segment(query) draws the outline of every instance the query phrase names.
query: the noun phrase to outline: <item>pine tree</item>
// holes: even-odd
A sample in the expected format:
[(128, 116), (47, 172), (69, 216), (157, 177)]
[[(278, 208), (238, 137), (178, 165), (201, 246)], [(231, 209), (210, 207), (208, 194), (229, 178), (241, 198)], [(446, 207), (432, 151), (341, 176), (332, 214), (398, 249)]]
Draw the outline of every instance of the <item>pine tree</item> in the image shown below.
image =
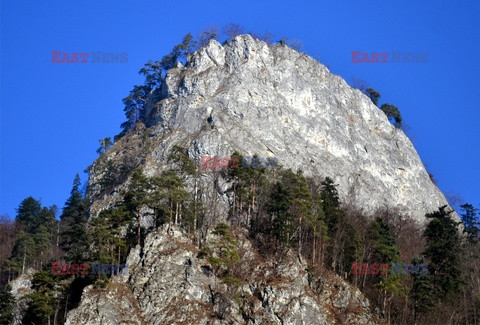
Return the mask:
[(367, 88), (366, 90), (366, 94), (376, 106), (378, 106), (378, 102), (381, 96), (379, 92), (378, 92), (372, 88)]
[(295, 217), (290, 211), (290, 207), (292, 203), (292, 196), (291, 189), (286, 186), (281, 182), (277, 182), (274, 186), (267, 211), (271, 214), (272, 222), (272, 234), (281, 242), (290, 245), (290, 240), (293, 234)]
[(141, 121), (144, 117), (145, 109), (145, 105), (147, 101), (147, 97), (150, 93), (151, 89), (149, 86), (143, 85), (141, 86), (135, 85), (132, 91), (130, 91), (130, 94), (122, 100), (125, 106), (124, 110), (127, 120), (121, 124), (122, 131), (115, 141), (120, 137), (126, 134), (137, 122)]
[(461, 283), (460, 279), (461, 275), (458, 258), (461, 250), (461, 244), (457, 228), (458, 224), (450, 217), (451, 211), (447, 211), (447, 206), (443, 206), (437, 211), (426, 214), (426, 219), (431, 219), (424, 232), (424, 236), (426, 239), (426, 247), (423, 254), (430, 263), (428, 268), (433, 280), (435, 288), (435, 292), (441, 300), (449, 293), (457, 291)]
[(65, 252), (67, 261), (75, 263), (81, 263), (86, 260), (88, 249), (87, 223), (86, 210), (83, 197), (80, 191), (80, 186), (81, 184), (79, 175), (77, 173), (74, 180), (72, 189), (63, 209), (62, 215), (60, 216), (61, 230), (61, 247)]
[(132, 174), (131, 183), (128, 190), (125, 194), (124, 199), (126, 208), (134, 215), (137, 221), (137, 241), (139, 245), (141, 242), (141, 211), (142, 207), (146, 205), (149, 201), (148, 193), (150, 184), (147, 178), (140, 169), (136, 169)]
[(25, 231), (32, 234), (35, 230), (42, 223), (39, 216), (42, 209), (41, 203), (37, 200), (30, 196), (22, 201), (18, 207), (17, 212), (16, 221), (20, 223)]
[(99, 142), (100, 146), (97, 150), (96, 152), (100, 155), (102, 155), (108, 151), (108, 150), (112, 145), (113, 144), (111, 138), (109, 137), (105, 137), (107, 138), (100, 139)]
[(9, 325), (13, 319), (13, 310), (15, 303), (15, 299), (11, 292), (11, 288), (12, 289), (10, 285), (6, 285), (3, 289), (0, 290), (0, 325)]
[(399, 261), (399, 252), (396, 246), (395, 241), (390, 231), (389, 225), (380, 218), (378, 216), (371, 224), (367, 231), (367, 240), (372, 250), (372, 254), (371, 259), (377, 263), (381, 263), (382, 261), (389, 262), (395, 262)]
[[(430, 274), (420, 274), (416, 273), (412, 275), (413, 283), (411, 289), (410, 294), (413, 301), (414, 317), (416, 319), (420, 313), (424, 313), (431, 309), (432, 306), (434, 305), (435, 295), (434, 285)], [(412, 264), (418, 265), (424, 263), (423, 259), (419, 257), (415, 257), (412, 261)]]
[(33, 266), (35, 255), (35, 244), (32, 236), (24, 231), (20, 231), (18, 234), (17, 239), (15, 243), (9, 265), (9, 270), (13, 273), (19, 274), (20, 273), (24, 273), (29, 267)]
[(40, 271), (35, 273), (32, 280), (32, 288), (35, 292), (27, 296), (32, 300), (29, 303), (22, 322), (24, 324), (34, 324), (38, 325), (49, 324), (51, 323), (51, 316), (53, 315), (54, 291), (55, 282), (54, 281), (51, 274), (46, 271)]
[(401, 128), (402, 124), (402, 119), (401, 114), (399, 110), (396, 106), (386, 103), (379, 108), (386, 114), (386, 115), (388, 119), (394, 123), (395, 127), (400, 128)]
[(327, 227), (328, 227), (330, 235), (332, 236), (336, 230), (341, 217), (339, 207), (340, 209), (340, 202), (338, 192), (336, 186), (331, 178), (327, 177), (321, 182), (322, 186), (321, 195), (321, 199)]
[(127, 250), (129, 246), (123, 233), (128, 231), (131, 225), (131, 213), (121, 206), (117, 208), (103, 210), (97, 217), (93, 219), (90, 225), (88, 233), (92, 249), (89, 253), (90, 260), (97, 262), (116, 264), (121, 263), (126, 258)]
[(478, 241), (480, 234), (480, 220), (477, 216), (477, 212), (478, 210), (474, 208), (472, 204), (464, 204), (459, 207), (463, 210), (461, 214), (461, 218), (464, 226), (464, 231), (468, 236), (469, 242), (474, 243)]

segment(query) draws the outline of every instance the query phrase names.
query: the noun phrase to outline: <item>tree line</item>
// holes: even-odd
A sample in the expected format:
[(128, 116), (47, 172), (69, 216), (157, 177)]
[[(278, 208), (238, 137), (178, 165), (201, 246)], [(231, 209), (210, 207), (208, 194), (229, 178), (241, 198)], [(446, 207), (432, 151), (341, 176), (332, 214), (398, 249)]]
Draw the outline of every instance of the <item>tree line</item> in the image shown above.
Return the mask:
[[(295, 172), (289, 169), (245, 168), (214, 170), (200, 170), (189, 157), (186, 148), (174, 146), (168, 157), (171, 168), (149, 178), (139, 169), (134, 170), (129, 177), (129, 185), (118, 202), (88, 221), (88, 203), (81, 193), (79, 176), (75, 177), (72, 189), (58, 220), (56, 207), (42, 207), (41, 202), (29, 196), (21, 202), (14, 223), (2, 219), (1, 229), (6, 235), (2, 245), (1, 275), (4, 286), (0, 294), (0, 304), (5, 312), (0, 315), (0, 320), (8, 319), (13, 300), (6, 283), (30, 269), (35, 270), (32, 283), (33, 293), (28, 296), (28, 307), (24, 317), (24, 323), (47, 324), (60, 324), (65, 320), (66, 312), (78, 304), (83, 287), (90, 284), (101, 287), (110, 281), (108, 275), (73, 275), (51, 274), (51, 261), (62, 261), (69, 263), (95, 263), (123, 264), (131, 247), (143, 244), (146, 233), (164, 224), (175, 225), (190, 233), (200, 247), (204, 244), (205, 235), (212, 229), (223, 236), (224, 257), (212, 257), (206, 247), (204, 251), (217, 275), (228, 283), (233, 284), (248, 280), (248, 275), (235, 274), (229, 266), (237, 257), (230, 234), (237, 227), (247, 228), (250, 237), (261, 254), (271, 256), (290, 250), (295, 251), (300, 261), (308, 264), (307, 271), (313, 275), (336, 273), (360, 288), (385, 318), (394, 323), (408, 323), (450, 319), (454, 322), (472, 323), (479, 322), (480, 294), (478, 268), (479, 261), (479, 227), (477, 211), (471, 204), (462, 205), (463, 233), (459, 229), (459, 224), (453, 220), (447, 207), (441, 207), (425, 216), (429, 222), (423, 231), (412, 221), (394, 210), (380, 210), (374, 215), (366, 215), (341, 202), (334, 180), (328, 177), (322, 179), (307, 177), (300, 171)], [(373, 263), (399, 262), (417, 264), (428, 263), (429, 274), (351, 274), (352, 262)], [(199, 182), (201, 174), (210, 174), (214, 183), (221, 177), (230, 184), (225, 194), (229, 197), (228, 216), (219, 214), (219, 197)], [(153, 219), (153, 225), (146, 225), (143, 218)], [(230, 157), (241, 159), (241, 155), (236, 152)]]

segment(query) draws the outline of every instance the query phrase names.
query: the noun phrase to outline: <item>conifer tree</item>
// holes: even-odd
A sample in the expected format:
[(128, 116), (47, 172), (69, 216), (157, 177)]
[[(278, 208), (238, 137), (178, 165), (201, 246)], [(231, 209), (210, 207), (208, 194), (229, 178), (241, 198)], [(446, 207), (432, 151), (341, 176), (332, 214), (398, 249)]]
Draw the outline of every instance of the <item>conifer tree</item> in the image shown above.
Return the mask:
[(339, 220), (341, 217), (339, 209), (340, 207), (340, 202), (336, 186), (331, 178), (327, 177), (322, 182), (321, 198), (323, 209), (325, 216), (326, 224), (328, 228), (331, 235), (336, 231)]
[(41, 223), (40, 213), (42, 209), (41, 203), (37, 200), (30, 196), (21, 202), (17, 211), (16, 221), (20, 223), (25, 231), (29, 233), (34, 233), (35, 230)]
[[(416, 319), (420, 313), (424, 313), (431, 309), (434, 304), (434, 300), (435, 294), (434, 285), (430, 274), (420, 274), (416, 273), (411, 275), (413, 281), (410, 293), (413, 302), (414, 318)], [(424, 264), (424, 260), (420, 257), (416, 257), (412, 260), (412, 264), (419, 265)]]
[(476, 214), (478, 210), (474, 208), (472, 204), (464, 204), (459, 207), (462, 209), (461, 217), (464, 227), (464, 231), (468, 236), (469, 242), (474, 243), (478, 241), (480, 234), (480, 221)]
[(365, 92), (366, 92), (366, 94), (376, 106), (378, 106), (378, 102), (381, 96), (379, 92), (378, 92), (372, 88), (367, 88)]
[(11, 263), (9, 263), (11, 272), (16, 274), (21, 273), (23, 274), (29, 267), (33, 266), (33, 262), (35, 257), (35, 244), (32, 236), (24, 231), (19, 231), (12, 253)]
[(75, 263), (80, 263), (86, 260), (86, 256), (88, 251), (87, 220), (84, 199), (80, 191), (80, 186), (81, 184), (79, 175), (77, 173), (74, 180), (72, 189), (63, 209), (62, 215), (60, 217), (61, 227), (61, 247), (65, 252), (67, 261)]
[(291, 212), (290, 208), (292, 201), (292, 196), (291, 189), (282, 183), (278, 182), (274, 185), (267, 211), (272, 215), (272, 234), (281, 242), (290, 245), (290, 240), (293, 234), (295, 217)]
[(379, 108), (386, 114), (386, 115), (388, 119), (394, 123), (395, 127), (400, 128), (401, 128), (402, 124), (402, 118), (401, 114), (399, 110), (396, 106), (386, 103)]
[(15, 303), (15, 299), (11, 292), (11, 288), (12, 289), (10, 285), (6, 285), (3, 289), (0, 290), (0, 325), (8, 325), (12, 322), (13, 318), (13, 310)]
[(461, 250), (461, 244), (457, 228), (458, 224), (450, 217), (451, 211), (447, 211), (447, 206), (443, 206), (437, 211), (426, 214), (426, 219), (431, 219), (424, 232), (424, 236), (426, 240), (426, 247), (423, 254), (426, 259), (430, 261), (428, 268), (433, 280), (436, 295), (442, 300), (448, 293), (457, 291), (461, 283), (460, 276), (459, 257)]
[(31, 299), (29, 303), (22, 322), (24, 324), (36, 324), (40, 325), (47, 324), (51, 324), (51, 316), (53, 315), (54, 291), (55, 282), (54, 281), (51, 274), (46, 271), (40, 271), (35, 273), (32, 280), (32, 288), (35, 292), (27, 296)]

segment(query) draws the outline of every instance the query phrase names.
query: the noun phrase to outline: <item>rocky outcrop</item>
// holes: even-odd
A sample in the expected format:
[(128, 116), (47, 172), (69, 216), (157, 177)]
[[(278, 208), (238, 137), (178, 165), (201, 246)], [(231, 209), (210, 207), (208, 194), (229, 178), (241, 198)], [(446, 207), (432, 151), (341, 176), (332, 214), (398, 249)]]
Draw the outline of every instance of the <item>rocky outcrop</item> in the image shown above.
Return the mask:
[[(425, 221), (424, 215), (447, 203), (445, 197), (431, 180), (410, 140), (402, 131), (392, 126), (385, 115), (360, 91), (352, 88), (340, 77), (329, 72), (326, 67), (307, 55), (281, 45), (270, 45), (242, 34), (223, 46), (214, 40), (191, 56), (186, 66), (179, 65), (169, 71), (161, 88), (155, 91), (147, 106), (146, 129), (139, 126), (119, 141), (102, 159), (126, 168), (141, 167), (148, 175), (156, 174), (166, 166), (166, 158), (173, 145), (178, 144), (188, 148), (189, 154), (200, 165), (202, 155), (227, 157), (235, 150), (245, 155), (257, 154), (261, 157), (276, 157), (282, 166), (296, 170), (302, 169), (306, 175), (318, 177), (330, 176), (336, 182), (343, 202), (352, 204), (369, 212), (385, 207), (395, 207), (421, 223)], [(91, 209), (93, 215), (116, 200), (116, 196), (125, 183), (117, 184), (117, 189), (110, 193), (102, 193), (98, 183), (105, 173), (105, 165), (97, 161), (93, 166), (89, 184), (89, 194), (96, 199)], [(224, 190), (229, 186), (225, 183), (219, 192), (225, 204), (229, 201)], [(210, 171), (201, 170), (206, 179)]]
[(26, 296), (34, 292), (31, 287), (31, 281), (32, 281), (35, 270), (29, 268), (26, 272), (10, 282), (11, 288), (12, 288), (11, 292), (15, 299), (15, 303), (13, 311), (13, 320), (10, 325), (21, 325), (23, 316), (27, 308), (28, 299)]
[(229, 241), (233, 245), (231, 249), (238, 253), (238, 258), (230, 268), (229, 275), (217, 276), (223, 266), (201, 253), (211, 250), (212, 257), (226, 239), (220, 235), (210, 234), (203, 249), (196, 246), (192, 238), (175, 227), (164, 226), (147, 236), (143, 250), (139, 246), (130, 253), (127, 261), (129, 274), (119, 275), (104, 289), (94, 289), (90, 286), (85, 289), (80, 306), (69, 313), (66, 324), (223, 324), (375, 324), (376, 320), (369, 311), (369, 303), (359, 291), (334, 274), (313, 275), (306, 272), (306, 265), (298, 261), (294, 254), (286, 253), (281, 257), (269, 258), (260, 256), (241, 229), (236, 229)]

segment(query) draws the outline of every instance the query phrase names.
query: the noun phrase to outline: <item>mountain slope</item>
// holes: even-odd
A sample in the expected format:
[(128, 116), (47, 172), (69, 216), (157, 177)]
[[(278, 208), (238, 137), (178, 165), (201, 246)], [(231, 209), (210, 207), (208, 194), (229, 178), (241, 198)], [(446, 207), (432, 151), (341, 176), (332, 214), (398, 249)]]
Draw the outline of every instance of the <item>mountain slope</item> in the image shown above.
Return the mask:
[[(141, 167), (147, 175), (153, 175), (164, 168), (169, 150), (177, 143), (186, 147), (199, 166), (203, 155), (227, 157), (235, 150), (245, 155), (257, 154), (261, 157), (276, 157), (282, 166), (296, 170), (302, 169), (306, 175), (320, 177), (330, 176), (339, 185), (338, 190), (343, 202), (354, 205), (371, 213), (377, 208), (394, 207), (421, 223), (425, 221), (424, 215), (447, 203), (445, 197), (431, 180), (411, 142), (402, 131), (391, 125), (384, 114), (361, 92), (352, 88), (340, 77), (332, 74), (319, 62), (286, 46), (278, 45), (271, 46), (242, 34), (223, 46), (214, 40), (191, 56), (186, 67), (179, 64), (176, 68), (169, 70), (161, 89), (157, 89), (147, 105), (146, 130), (139, 126), (115, 144), (103, 159), (112, 160), (116, 166)], [(119, 183), (116, 190), (110, 193), (102, 193), (98, 183), (105, 172), (105, 167), (97, 161), (92, 169), (89, 185), (89, 193), (94, 198), (93, 215), (113, 201), (125, 184)], [(219, 191), (225, 205), (228, 201), (226, 190), (229, 184), (221, 184)], [(209, 177), (208, 171), (203, 168), (204, 177)]]

